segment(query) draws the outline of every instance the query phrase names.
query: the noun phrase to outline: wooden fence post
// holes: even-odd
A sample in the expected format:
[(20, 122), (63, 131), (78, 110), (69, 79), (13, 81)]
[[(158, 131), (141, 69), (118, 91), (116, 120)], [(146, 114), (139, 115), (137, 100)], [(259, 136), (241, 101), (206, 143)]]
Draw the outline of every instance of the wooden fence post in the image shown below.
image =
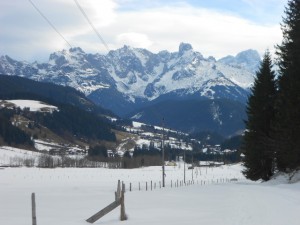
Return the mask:
[(32, 203), (32, 225), (37, 225), (36, 212), (36, 208), (35, 197), (35, 193), (32, 193), (31, 197)]
[(124, 196), (125, 190), (125, 184), (122, 184), (121, 199), (121, 207), (120, 214), (121, 212), (120, 219), (122, 221), (127, 220), (127, 217), (125, 211), (125, 203), (124, 205), (125, 198), (125, 194)]
[(125, 192), (125, 185), (123, 181), (122, 182), (122, 187), (121, 185), (122, 189), (124, 184), (124, 194)]
[(117, 195), (119, 199), (121, 195), (121, 184), (119, 179), (118, 181), (117, 190)]

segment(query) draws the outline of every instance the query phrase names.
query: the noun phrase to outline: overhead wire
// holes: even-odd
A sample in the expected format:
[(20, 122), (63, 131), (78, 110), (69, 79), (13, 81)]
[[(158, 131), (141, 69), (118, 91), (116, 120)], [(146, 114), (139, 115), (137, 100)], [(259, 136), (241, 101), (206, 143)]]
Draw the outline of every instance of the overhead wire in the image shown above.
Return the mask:
[(90, 20), (85, 12), (78, 2), (79, 1), (75, 0), (74, 1), (76, 4), (78, 8), (81, 12), (92, 28), (102, 43), (109, 52), (110, 50), (108, 46), (102, 37), (93, 24)]
[(28, 0), (31, 4), (36, 10), (48, 23), (56, 32), (58, 34), (59, 34), (62, 39), (68, 44), (71, 49), (72, 47), (72, 46), (56, 28), (51, 22), (39, 9), (31, 0)]

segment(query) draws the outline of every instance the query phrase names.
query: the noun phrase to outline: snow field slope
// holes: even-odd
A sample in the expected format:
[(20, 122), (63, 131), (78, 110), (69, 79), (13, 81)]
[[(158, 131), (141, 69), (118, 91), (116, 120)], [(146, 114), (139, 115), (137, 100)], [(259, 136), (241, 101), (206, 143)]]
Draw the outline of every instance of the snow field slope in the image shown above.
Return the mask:
[[(153, 224), (173, 225), (180, 224), (235, 225), (281, 225), (285, 224), (294, 225), (299, 224), (298, 215), (300, 207), (300, 183), (284, 184), (280, 182), (275, 184), (261, 184), (247, 181), (242, 178), (240, 165), (218, 167), (206, 170), (202, 168), (201, 175), (194, 180), (208, 180), (219, 177), (237, 177), (240, 181), (233, 183), (223, 183), (204, 185), (198, 184), (176, 188), (171, 188), (169, 184), (171, 179), (182, 179), (183, 173), (183, 168), (181, 164), (180, 167), (166, 167), (166, 175), (167, 188), (163, 189), (158, 189), (151, 191), (140, 191), (136, 189), (130, 193), (127, 189), (125, 196), (125, 204), (128, 220), (121, 223), (126, 225)], [(125, 170), (121, 169), (117, 170), (101, 168), (91, 169), (66, 169), (10, 168), (0, 169), (0, 218), (1, 224), (10, 225), (21, 225), (31, 224), (31, 215), (30, 196), (32, 192), (36, 192), (37, 216), (37, 224), (50, 225), (56, 224), (69, 225), (82, 225), (87, 224), (86, 219), (107, 205), (114, 201), (114, 193), (118, 179), (124, 180), (128, 188), (128, 182), (159, 181), (161, 176), (161, 167), (149, 167), (139, 169)], [(120, 224), (119, 217), (119, 208), (99, 220), (94, 224)], [(187, 180), (191, 179), (191, 170), (187, 170)]]
[(38, 111), (42, 111), (53, 112), (54, 110), (58, 110), (59, 109), (55, 106), (49, 105), (39, 101), (31, 100), (4, 100), (4, 102), (12, 103), (14, 106), (19, 107), (24, 110), (24, 108), (29, 108), (29, 110), (34, 112)]

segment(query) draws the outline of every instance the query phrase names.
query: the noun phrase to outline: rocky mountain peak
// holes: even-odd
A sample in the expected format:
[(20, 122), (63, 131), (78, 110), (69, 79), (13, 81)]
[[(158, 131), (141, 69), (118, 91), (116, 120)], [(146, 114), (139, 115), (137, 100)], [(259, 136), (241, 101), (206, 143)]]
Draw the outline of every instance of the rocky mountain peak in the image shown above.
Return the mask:
[(70, 48), (69, 51), (71, 53), (79, 53), (84, 54), (85, 52), (79, 47), (73, 47), (75, 48)]
[(259, 54), (256, 50), (248, 49), (250, 50), (246, 50), (241, 52), (236, 55), (236, 57), (235, 57), (238, 63), (249, 63), (247, 64), (252, 63), (250, 64), (255, 63), (260, 62), (261, 58)]
[(194, 49), (192, 48), (191, 44), (187, 43), (182, 43), (184, 42), (180, 43), (179, 48), (179, 53), (178, 51), (179, 55), (180, 56), (181, 56), (186, 52)]
[(241, 52), (236, 55), (235, 57), (230, 55), (220, 59), (218, 62), (229, 65), (233, 67), (240, 68), (248, 71), (254, 74), (259, 66), (261, 59), (260, 55), (259, 54), (256, 50), (249, 49)]

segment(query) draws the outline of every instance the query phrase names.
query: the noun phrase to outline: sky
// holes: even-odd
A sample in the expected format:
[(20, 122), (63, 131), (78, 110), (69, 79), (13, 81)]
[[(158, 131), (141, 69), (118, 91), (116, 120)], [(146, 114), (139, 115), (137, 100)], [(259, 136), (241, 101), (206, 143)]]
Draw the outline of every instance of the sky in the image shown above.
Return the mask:
[[(181, 42), (190, 43), (195, 51), (201, 52), (205, 57), (212, 56), (218, 59), (228, 55), (235, 55), (241, 51), (249, 49), (255, 49), (262, 55), (267, 48), (274, 53), (274, 46), (281, 43), (282, 35), (280, 28), (280, 24), (284, 15), (284, 9), (288, 0), (15, 0), (11, 1), (5, 0), (0, 0), (0, 55), (7, 55), (18, 60), (47, 62), (51, 53), (72, 47), (81, 47), (86, 53), (95, 53), (106, 54), (111, 50), (115, 50), (126, 45), (137, 48), (145, 48), (155, 53), (165, 49), (171, 52), (177, 51)], [(79, 3), (105, 44), (99, 38), (77, 6), (75, 1)], [(33, 6), (31, 1), (55, 28), (55, 29), (45, 20)]]

